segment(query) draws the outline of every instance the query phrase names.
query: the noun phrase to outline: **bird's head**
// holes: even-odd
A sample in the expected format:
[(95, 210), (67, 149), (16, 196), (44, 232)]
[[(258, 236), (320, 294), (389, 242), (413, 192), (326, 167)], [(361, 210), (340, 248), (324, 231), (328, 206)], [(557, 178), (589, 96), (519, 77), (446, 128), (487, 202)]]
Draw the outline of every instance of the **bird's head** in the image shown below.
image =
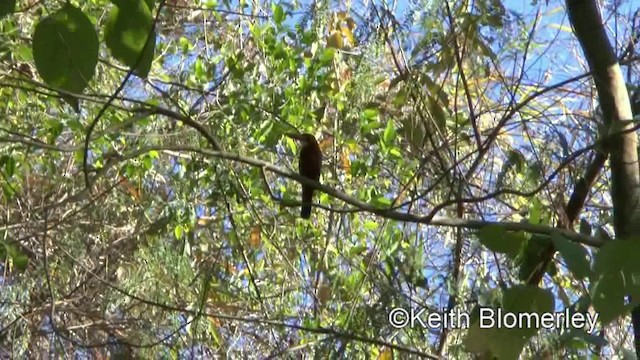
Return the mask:
[(289, 133), (285, 134), (285, 135), (291, 138), (299, 141), (301, 147), (304, 147), (309, 144), (317, 143), (316, 139), (315, 138), (312, 134), (306, 133), (302, 134)]

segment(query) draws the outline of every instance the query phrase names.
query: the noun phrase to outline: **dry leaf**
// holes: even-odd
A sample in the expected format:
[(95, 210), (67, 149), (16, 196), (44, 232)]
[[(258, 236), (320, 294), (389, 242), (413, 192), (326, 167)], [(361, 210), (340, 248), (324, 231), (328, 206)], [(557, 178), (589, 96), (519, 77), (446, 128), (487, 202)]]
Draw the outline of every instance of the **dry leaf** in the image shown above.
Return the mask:
[(254, 248), (259, 248), (261, 245), (261, 225), (257, 225), (252, 227), (249, 239), (249, 244)]

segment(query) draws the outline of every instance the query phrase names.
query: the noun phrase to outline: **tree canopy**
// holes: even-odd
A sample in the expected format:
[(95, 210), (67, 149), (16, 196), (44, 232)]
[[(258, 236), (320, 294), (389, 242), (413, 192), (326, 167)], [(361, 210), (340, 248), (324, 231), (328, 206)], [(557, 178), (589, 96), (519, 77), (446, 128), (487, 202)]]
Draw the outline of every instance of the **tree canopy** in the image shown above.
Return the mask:
[[(62, 357), (97, 358), (406, 358), (566, 358), (634, 356), (632, 319), (640, 334), (640, 178), (635, 117), (640, 115), (638, 76), (640, 13), (629, 0), (616, 3), (572, 0), (516, 4), (497, 0), (445, 1), (414, 0), (397, 2), (116, 0), (64, 1), (11, 0), (0, 3), (0, 354), (17, 358)], [(300, 144), (285, 134), (310, 133), (317, 139), (324, 158), (319, 183), (298, 174)], [(483, 325), (483, 314), (488, 310), (520, 316), (518, 325)], [(584, 317), (585, 322), (522, 325), (522, 316)], [(311, 218), (300, 219), (301, 185), (316, 187)]]

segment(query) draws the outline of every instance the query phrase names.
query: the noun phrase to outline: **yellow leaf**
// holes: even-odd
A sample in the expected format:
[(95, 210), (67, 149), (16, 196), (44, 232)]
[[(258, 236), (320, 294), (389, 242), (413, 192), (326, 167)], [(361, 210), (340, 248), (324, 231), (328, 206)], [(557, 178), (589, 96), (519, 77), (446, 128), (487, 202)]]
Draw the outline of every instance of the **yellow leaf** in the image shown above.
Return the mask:
[(553, 29), (557, 29), (568, 33), (572, 33), (573, 31), (573, 29), (569, 26), (557, 24), (550, 24), (549, 27)]
[(205, 226), (212, 222), (216, 218), (209, 216), (203, 216), (199, 218), (198, 217), (197, 224), (200, 226)]
[(378, 87), (381, 92), (387, 92), (391, 84), (391, 80), (387, 78), (384, 79), (384, 80), (377, 84)]
[(208, 317), (208, 319), (213, 327), (217, 328), (220, 327), (221, 323), (219, 319), (214, 317)]
[(324, 152), (331, 147), (331, 146), (333, 142), (333, 136), (328, 135), (325, 135), (323, 139), (320, 141), (319, 145), (320, 149)]
[(249, 240), (249, 244), (254, 248), (259, 248), (261, 243), (261, 225), (257, 225), (252, 227)]
[(353, 46), (355, 45), (355, 39), (352, 32), (349, 28), (348, 26), (343, 26), (345, 25), (341, 26), (341, 30), (342, 34), (347, 40), (350, 45)]
[(377, 360), (392, 360), (393, 358), (393, 353), (392, 349), (388, 348), (386, 348), (382, 351), (381, 351), (377, 358)]
[(135, 185), (130, 182), (126, 177), (122, 176), (120, 178), (120, 186), (126, 190), (126, 192), (136, 200), (139, 201), (141, 200), (141, 194), (140, 189), (136, 188)]
[(341, 161), (343, 169), (347, 172), (351, 171), (350, 170), (351, 163), (349, 155), (350, 155), (348, 148), (343, 148), (341, 154)]

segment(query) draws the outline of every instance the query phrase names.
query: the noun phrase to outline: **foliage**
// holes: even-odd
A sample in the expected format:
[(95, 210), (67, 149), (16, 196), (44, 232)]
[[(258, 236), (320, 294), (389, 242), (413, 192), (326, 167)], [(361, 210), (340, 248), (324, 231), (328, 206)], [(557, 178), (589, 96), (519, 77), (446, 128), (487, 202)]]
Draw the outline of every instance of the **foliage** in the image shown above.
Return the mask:
[[(495, 0), (474, 2), (407, 2), (395, 9), (359, 2), (347, 7), (329, 2), (130, 1), (38, 2), (24, 0), (0, 4), (0, 202), (3, 218), (0, 228), (0, 351), (19, 358), (42, 354), (155, 358), (296, 356), (298, 351), (325, 358), (486, 355), (501, 358), (627, 354), (629, 342), (612, 329), (625, 326), (629, 310), (640, 302), (638, 240), (612, 240), (607, 173), (597, 176), (578, 221), (562, 229), (566, 195), (579, 186), (597, 147), (599, 130), (589, 84), (565, 49), (576, 46), (553, 5), (533, 4), (522, 14)], [(480, 307), (523, 313), (564, 312), (600, 315), (597, 329), (482, 329), (479, 324)], [(299, 179), (295, 173), (298, 144), (283, 135), (292, 132), (312, 133), (319, 139), (324, 157), (321, 184), (310, 221), (299, 219)], [(456, 309), (471, 315), (464, 328), (395, 327), (388, 319), (393, 308), (426, 309), (428, 314)], [(539, 287), (528, 283), (551, 244), (558, 253)]]

